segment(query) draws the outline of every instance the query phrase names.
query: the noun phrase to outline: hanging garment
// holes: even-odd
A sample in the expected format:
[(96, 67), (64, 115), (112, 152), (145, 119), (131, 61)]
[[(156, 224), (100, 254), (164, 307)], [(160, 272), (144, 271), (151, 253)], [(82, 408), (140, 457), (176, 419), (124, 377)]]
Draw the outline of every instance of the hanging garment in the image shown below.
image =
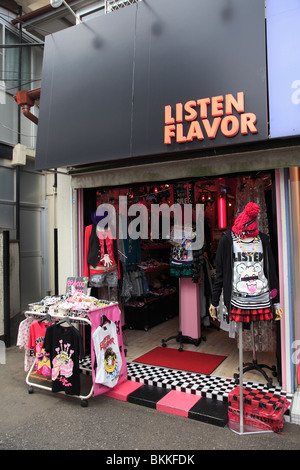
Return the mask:
[(66, 394), (71, 395), (80, 395), (80, 376), (79, 361), (83, 356), (83, 349), (82, 338), (78, 330), (74, 327), (72, 325), (67, 327), (57, 324), (55, 324), (48, 327), (45, 335), (44, 348), (50, 355), (52, 371), (51, 377), (52, 379), (52, 391), (54, 392), (65, 391)]
[(95, 382), (106, 386), (110, 388), (114, 387), (118, 382), (120, 373), (122, 366), (122, 360), (119, 348), (116, 326), (114, 322), (110, 321), (103, 326), (98, 327), (93, 334), (94, 349), (97, 363), (96, 367)]
[(32, 349), (28, 347), (29, 337), (30, 326), (35, 320), (32, 318), (26, 318), (25, 320), (21, 321), (19, 325), (16, 345), (21, 349), (23, 348), (24, 350), (24, 369), (26, 372), (31, 368), (33, 363), (35, 360), (35, 354), (34, 349)]
[(124, 244), (124, 240), (119, 238), (118, 243), (120, 257), (119, 255), (120, 264), (121, 278), (120, 285), (121, 283), (120, 290), (120, 299), (121, 303), (125, 303), (130, 299), (132, 295), (133, 289), (131, 282), (129, 278), (129, 275), (126, 269), (126, 258)]
[(181, 246), (173, 246), (170, 254), (171, 258), (170, 263), (170, 275), (176, 277), (192, 277), (193, 273), (193, 255), (192, 250), (187, 250)]
[(128, 271), (135, 270), (137, 266), (141, 261), (141, 252), (140, 239), (131, 239), (129, 236), (123, 240), (126, 259), (126, 270)]
[(127, 365), (125, 356), (125, 352), (123, 344), (122, 328), (121, 313), (119, 306), (116, 304), (112, 304), (87, 313), (92, 325), (91, 332), (92, 345), (91, 350), (92, 376), (93, 382), (94, 387), (93, 396), (97, 396), (107, 392), (111, 389), (105, 385), (99, 384), (95, 382), (96, 369), (95, 366), (96, 360), (95, 349), (92, 336), (102, 322), (103, 315), (115, 324), (117, 333), (118, 343), (122, 359), (122, 365), (119, 377), (118, 385), (124, 382), (127, 378)]
[(44, 345), (44, 341), (47, 329), (52, 325), (45, 322), (34, 321), (30, 326), (28, 344), (28, 348), (34, 350), (36, 363), (36, 373), (45, 377), (51, 377), (51, 371), (50, 356), (46, 351)]

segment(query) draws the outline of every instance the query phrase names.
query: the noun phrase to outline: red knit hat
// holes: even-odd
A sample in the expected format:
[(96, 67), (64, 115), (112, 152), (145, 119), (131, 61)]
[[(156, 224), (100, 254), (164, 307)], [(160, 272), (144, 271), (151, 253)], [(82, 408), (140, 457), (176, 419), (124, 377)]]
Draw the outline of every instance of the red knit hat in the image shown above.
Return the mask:
[(257, 216), (260, 210), (259, 206), (255, 203), (250, 202), (246, 206), (243, 212), (239, 214), (235, 221), (234, 226), (233, 224), (232, 230), (235, 234), (240, 236), (245, 239), (247, 236), (257, 236), (259, 232), (257, 224)]

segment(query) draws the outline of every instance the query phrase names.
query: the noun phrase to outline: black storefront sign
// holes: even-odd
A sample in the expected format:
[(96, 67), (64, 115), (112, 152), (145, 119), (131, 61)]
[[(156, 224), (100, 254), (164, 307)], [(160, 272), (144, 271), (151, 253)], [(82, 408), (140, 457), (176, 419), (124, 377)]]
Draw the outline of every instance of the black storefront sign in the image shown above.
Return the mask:
[(37, 169), (92, 163), (144, 156), (193, 151), (205, 148), (247, 143), (268, 139), (264, 0), (143, 0), (138, 3), (48, 36), (46, 40), (43, 70), (36, 158)]

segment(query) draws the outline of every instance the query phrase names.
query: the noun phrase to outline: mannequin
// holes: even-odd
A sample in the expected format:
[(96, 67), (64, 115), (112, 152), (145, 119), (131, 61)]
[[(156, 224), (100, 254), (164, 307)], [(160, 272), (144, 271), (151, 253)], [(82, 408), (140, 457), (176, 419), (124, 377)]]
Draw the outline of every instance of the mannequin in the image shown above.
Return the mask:
[(273, 256), (270, 243), (269, 237), (258, 230), (257, 223), (257, 216), (260, 209), (258, 205), (250, 202), (246, 206), (243, 212), (237, 217), (232, 229), (224, 232), (220, 240), (216, 256), (216, 276), (213, 288), (212, 300), (209, 311), (213, 320), (217, 320), (217, 306), (223, 289), (224, 301), (228, 314), (228, 321), (249, 323), (258, 320), (268, 321), (274, 319), (273, 309), (275, 313), (275, 320), (280, 320), (284, 314), (278, 300), (278, 284)]
[(120, 277), (120, 272), (117, 242), (113, 237), (109, 227), (103, 228), (98, 225), (93, 224), (86, 227), (85, 231), (84, 254), (84, 276), (89, 278), (89, 286), (99, 288), (99, 298), (116, 301), (118, 296), (117, 288)]

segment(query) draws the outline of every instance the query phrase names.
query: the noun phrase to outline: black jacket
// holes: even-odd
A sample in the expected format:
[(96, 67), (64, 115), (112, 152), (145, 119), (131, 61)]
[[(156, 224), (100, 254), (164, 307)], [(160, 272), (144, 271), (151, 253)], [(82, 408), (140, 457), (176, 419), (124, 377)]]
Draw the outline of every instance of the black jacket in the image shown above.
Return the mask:
[[(96, 225), (94, 223), (92, 226), (91, 234), (89, 240), (89, 246), (87, 263), (92, 266), (96, 267), (100, 259), (104, 254), (103, 252), (101, 255), (101, 249), (99, 240), (96, 229)], [(113, 239), (113, 253), (116, 264), (118, 261), (118, 252), (117, 243), (116, 239)], [(107, 247), (105, 250), (105, 253), (108, 253)]]
[[(232, 278), (233, 270), (233, 247), (232, 232), (229, 230), (222, 234), (218, 247), (216, 255), (216, 275), (213, 287), (212, 300), (211, 304), (215, 307), (218, 307), (221, 294), (223, 289), (224, 303), (229, 314), (231, 310)], [(269, 238), (265, 233), (258, 232), (262, 242), (264, 257), (264, 272), (269, 284), (269, 290), (277, 289), (277, 296), (273, 299), (271, 299), (273, 303), (279, 303), (278, 286), (278, 281), (276, 271), (275, 263), (271, 247)]]

